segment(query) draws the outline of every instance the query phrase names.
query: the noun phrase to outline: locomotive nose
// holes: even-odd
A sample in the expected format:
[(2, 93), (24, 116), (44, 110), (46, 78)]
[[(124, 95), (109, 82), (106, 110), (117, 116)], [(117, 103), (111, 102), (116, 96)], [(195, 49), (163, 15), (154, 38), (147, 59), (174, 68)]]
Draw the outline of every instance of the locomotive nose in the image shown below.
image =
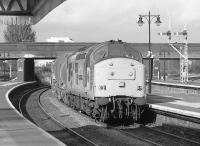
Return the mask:
[[(144, 95), (144, 86), (143, 84), (144, 80), (143, 75), (144, 77), (144, 66), (138, 62), (132, 59), (128, 58), (114, 58), (110, 59), (107, 59), (103, 61), (96, 63), (94, 69), (94, 75), (95, 87), (94, 89), (96, 98), (97, 97), (101, 97), (120, 96), (139, 97), (143, 97)], [(104, 90), (104, 86), (105, 84), (106, 88)]]

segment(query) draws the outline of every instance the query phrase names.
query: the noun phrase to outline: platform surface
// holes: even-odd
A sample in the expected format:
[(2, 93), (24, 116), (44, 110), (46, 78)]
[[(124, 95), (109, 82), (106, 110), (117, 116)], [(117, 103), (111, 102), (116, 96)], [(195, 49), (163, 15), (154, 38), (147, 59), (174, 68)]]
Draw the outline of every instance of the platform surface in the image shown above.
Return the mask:
[(0, 82), (0, 133), (0, 146), (58, 146), (65, 145), (59, 141), (39, 128), (34, 125), (25, 119), (21, 116), (11, 107), (7, 101), (5, 96), (6, 92), (14, 86), (15, 86), (21, 83), (18, 82)]
[[(178, 91), (176, 90), (170, 90), (168, 89), (164, 90), (164, 88), (156, 88), (152, 86), (152, 93), (151, 95), (147, 95), (147, 101), (150, 105), (153, 108), (157, 109), (171, 112), (193, 117), (200, 118), (200, 96), (197, 92), (191, 93), (193, 92), (188, 93), (190, 94), (182, 93), (182, 89)], [(190, 83), (189, 85), (191, 85), (198, 86), (198, 84), (194, 84)], [(174, 84), (181, 84), (179, 83), (171, 82)], [(200, 88), (200, 84), (199, 83), (199, 88)], [(169, 84), (171, 83), (169, 82), (168, 82)]]

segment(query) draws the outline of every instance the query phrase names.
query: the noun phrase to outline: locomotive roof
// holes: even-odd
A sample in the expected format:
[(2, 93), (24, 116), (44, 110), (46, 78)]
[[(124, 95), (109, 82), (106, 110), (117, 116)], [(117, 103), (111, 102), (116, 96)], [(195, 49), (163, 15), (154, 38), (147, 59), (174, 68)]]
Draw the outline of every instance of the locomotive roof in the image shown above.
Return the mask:
[[(136, 60), (141, 61), (142, 60), (142, 56), (140, 52), (136, 49), (131, 47), (128, 43), (123, 42), (120, 40), (116, 41), (112, 40), (109, 41), (105, 42), (90, 46), (83, 47), (78, 50), (79, 51), (74, 52), (71, 56), (72, 58), (76, 58), (77, 55), (84, 54), (93, 55), (94, 60), (97, 60), (93, 62), (95, 62), (100, 59), (104, 58), (113, 57), (127, 57), (132, 58)], [(84, 57), (81, 58), (84, 59)], [(78, 58), (80, 59), (79, 56)]]

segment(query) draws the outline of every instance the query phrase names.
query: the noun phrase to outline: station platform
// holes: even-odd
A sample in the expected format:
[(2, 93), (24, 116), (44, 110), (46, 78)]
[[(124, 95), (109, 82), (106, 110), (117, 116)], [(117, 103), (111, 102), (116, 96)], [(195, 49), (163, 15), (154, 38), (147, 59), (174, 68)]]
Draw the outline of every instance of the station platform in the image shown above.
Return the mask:
[(14, 107), (11, 106), (9, 102), (6, 93), (11, 90), (12, 87), (22, 84), (19, 82), (0, 82), (0, 133), (0, 146), (48, 146), (63, 146), (65, 145), (58, 140), (33, 124), (20, 115), (18, 112), (16, 112)]
[[(152, 86), (152, 93), (151, 95), (147, 95), (147, 101), (150, 105), (151, 108), (169, 112), (176, 113), (181, 115), (193, 117), (198, 118), (200, 119), (200, 97), (199, 92), (184, 92), (185, 89), (179, 89), (173, 90), (169, 88), (161, 88)], [(197, 89), (200, 88), (200, 84), (196, 83), (181, 84), (180, 82), (171, 82), (167, 81), (169, 82), (163, 82), (161, 83), (169, 84), (173, 84), (180, 85), (182, 88), (182, 85), (185, 86), (193, 87)]]

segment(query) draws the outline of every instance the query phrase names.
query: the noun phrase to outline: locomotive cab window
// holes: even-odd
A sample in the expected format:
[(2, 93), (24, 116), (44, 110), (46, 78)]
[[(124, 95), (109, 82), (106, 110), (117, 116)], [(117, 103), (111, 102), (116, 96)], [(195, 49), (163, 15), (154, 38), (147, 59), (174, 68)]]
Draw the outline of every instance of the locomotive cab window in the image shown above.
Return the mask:
[(106, 45), (99, 48), (96, 48), (92, 54), (91, 55), (90, 60), (90, 64), (93, 64), (99, 61), (104, 59), (105, 58), (120, 57), (124, 57), (131, 58), (140, 62), (142, 62), (142, 56), (141, 54), (137, 49), (133, 48), (130, 46), (126, 44), (109, 44), (111, 45)]
[(109, 46), (108, 53), (108, 57), (124, 57), (131, 58), (140, 62), (142, 62), (142, 56), (140, 52), (136, 49), (135, 49), (130, 46), (126, 44), (112, 44)]
[(86, 53), (80, 53), (82, 54), (78, 54), (76, 57), (76, 60), (79, 60), (87, 58), (86, 57)]
[(137, 50), (133, 48), (127, 47), (126, 47), (124, 51), (124, 56), (126, 57), (133, 58), (133, 59), (138, 61), (141, 62), (142, 62), (142, 57), (141, 53)]
[(96, 49), (91, 59), (91, 64), (92, 64), (101, 60), (104, 58), (108, 57), (108, 46), (103, 46), (103, 47), (99, 49), (98, 47), (97, 51)]

